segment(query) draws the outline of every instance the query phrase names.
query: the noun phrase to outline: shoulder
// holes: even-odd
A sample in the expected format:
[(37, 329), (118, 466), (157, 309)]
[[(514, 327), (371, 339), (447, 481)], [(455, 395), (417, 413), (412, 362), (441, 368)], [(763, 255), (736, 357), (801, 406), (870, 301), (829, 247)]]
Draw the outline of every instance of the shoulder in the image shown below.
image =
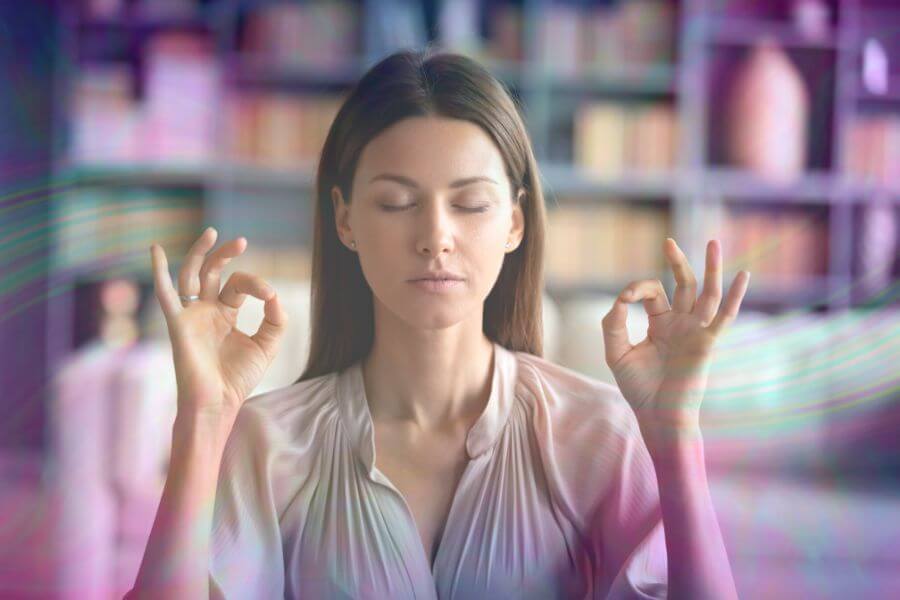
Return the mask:
[(334, 411), (334, 390), (336, 373), (329, 373), (318, 377), (298, 382), (249, 397), (241, 407), (232, 430), (232, 437), (238, 437), (256, 451), (266, 450), (293, 444), (307, 444), (315, 434), (317, 425), (321, 424), (322, 417)]
[(617, 386), (590, 377), (542, 358), (518, 352), (518, 375), (517, 401), (529, 407), (531, 426), (548, 481), (554, 491), (555, 500), (569, 517), (587, 532), (604, 499), (613, 498), (625, 488), (636, 490), (644, 497), (650, 498), (653, 492), (652, 467), (647, 456), (635, 414)]
[(614, 435), (629, 437), (635, 435), (637, 423), (633, 410), (617, 386), (591, 377), (538, 356), (523, 352), (515, 352), (518, 362), (518, 393), (534, 404), (537, 410), (544, 411), (553, 421), (563, 425), (581, 423)]

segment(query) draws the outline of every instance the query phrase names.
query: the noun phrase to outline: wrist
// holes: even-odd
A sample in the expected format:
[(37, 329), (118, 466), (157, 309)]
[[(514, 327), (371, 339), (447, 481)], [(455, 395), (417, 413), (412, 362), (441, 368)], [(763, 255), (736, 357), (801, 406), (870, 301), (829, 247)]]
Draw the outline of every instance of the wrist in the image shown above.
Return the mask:
[(173, 426), (173, 435), (178, 438), (185, 439), (191, 439), (199, 436), (214, 439), (227, 438), (236, 421), (237, 411), (214, 409), (189, 409), (185, 410), (179, 409), (176, 415)]
[(642, 436), (649, 451), (653, 454), (671, 455), (672, 451), (691, 446), (702, 445), (702, 434), (698, 419), (694, 417), (681, 418), (655, 419), (645, 418), (638, 421)]

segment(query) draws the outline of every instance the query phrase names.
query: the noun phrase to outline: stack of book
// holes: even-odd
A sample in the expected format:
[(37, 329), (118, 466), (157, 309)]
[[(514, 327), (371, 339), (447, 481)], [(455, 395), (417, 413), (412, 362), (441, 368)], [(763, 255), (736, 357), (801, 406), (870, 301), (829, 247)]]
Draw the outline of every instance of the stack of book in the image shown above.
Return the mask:
[(613, 102), (597, 102), (582, 105), (576, 110), (573, 129), (573, 156), (575, 164), (603, 178), (617, 178), (629, 172), (668, 172), (674, 167), (677, 147), (677, 115), (671, 106), (663, 103), (639, 105), (629, 105)]
[(156, 241), (165, 247), (170, 263), (182, 259), (202, 228), (202, 203), (198, 197), (178, 191), (103, 188), (83, 187), (60, 195), (54, 204), (55, 217), (54, 224), (57, 242), (54, 251), (54, 264), (56, 268), (75, 270), (145, 272), (149, 271), (148, 247)]
[(502, 61), (517, 62), (525, 59), (523, 45), (523, 29), (524, 19), (521, 7), (514, 4), (502, 3), (491, 3), (490, 8), (488, 39), (486, 43), (485, 57)]
[(141, 142), (147, 160), (207, 163), (213, 158), (215, 119), (219, 94), (218, 67), (211, 40), (205, 36), (186, 33), (172, 32), (157, 35), (148, 42), (145, 60), (146, 72), (143, 132)]
[(893, 115), (860, 115), (849, 123), (845, 157), (847, 170), (853, 176), (867, 183), (872, 183), (895, 189), (900, 189), (900, 163), (897, 159), (900, 155), (900, 117)]
[(539, 23), (538, 34), (538, 54), (543, 65), (554, 72), (564, 75), (573, 75), (587, 71), (611, 72), (669, 64), (673, 61), (675, 42), (675, 17), (672, 3), (666, 0), (632, 0), (588, 9), (573, 5), (548, 3)]
[(226, 148), (227, 157), (234, 162), (281, 169), (312, 168), (317, 161), (329, 129), (340, 106), (341, 97), (337, 95), (301, 95), (273, 92), (243, 92), (228, 98), (228, 130)]
[[(214, 146), (214, 119), (218, 94), (218, 71), (211, 45), (206, 37), (178, 32), (157, 34), (149, 40), (144, 49), (145, 77), (140, 87), (132, 70), (126, 63), (98, 63), (84, 69), (73, 84), (71, 140), (70, 160), (74, 163), (103, 163), (178, 162), (205, 163), (211, 160)], [(138, 87), (143, 89), (142, 100), (138, 100), (136, 93)]]
[(588, 205), (567, 203), (548, 211), (548, 240), (545, 259), (546, 276), (551, 283), (565, 285), (592, 282), (615, 282), (626, 279), (658, 276), (664, 266), (663, 241), (670, 233), (670, 218), (667, 210), (656, 207), (612, 201)]
[(769, 210), (743, 210), (730, 212), (725, 216), (720, 235), (726, 272), (735, 272), (741, 269), (748, 269), (758, 281), (788, 286), (800, 283), (800, 279), (825, 275), (828, 271), (828, 223), (822, 213), (805, 210), (786, 210), (781, 206), (777, 212)]
[(125, 63), (107, 63), (86, 67), (74, 82), (71, 99), (71, 141), (69, 154), (72, 161), (87, 163), (100, 163), (132, 162), (137, 160), (142, 151), (139, 141), (139, 132), (141, 128), (141, 115), (133, 94), (134, 85), (132, 69)]
[(272, 66), (286, 68), (313, 66), (323, 68), (343, 67), (355, 60), (360, 54), (358, 3), (342, 0), (333, 0), (326, 2), (288, 3), (284, 2), (263, 4), (257, 7), (248, 15), (243, 41), (243, 52), (269, 62)]

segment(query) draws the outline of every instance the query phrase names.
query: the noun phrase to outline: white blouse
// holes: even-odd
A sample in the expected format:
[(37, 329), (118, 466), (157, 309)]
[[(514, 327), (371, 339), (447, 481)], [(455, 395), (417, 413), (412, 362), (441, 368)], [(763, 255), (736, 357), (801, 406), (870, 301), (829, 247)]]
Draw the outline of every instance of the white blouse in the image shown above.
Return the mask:
[(215, 501), (211, 547), (210, 582), (212, 598), (423, 598), (665, 598), (667, 586), (666, 550), (655, 471), (632, 410), (617, 387), (584, 376), (526, 352), (512, 352), (495, 342), (491, 394), (483, 412), (467, 434), (466, 449), (470, 458), (455, 493), (433, 565), (427, 557), (406, 499), (375, 465), (374, 431), (363, 384), (361, 364), (249, 398), (243, 406), (226, 445)]

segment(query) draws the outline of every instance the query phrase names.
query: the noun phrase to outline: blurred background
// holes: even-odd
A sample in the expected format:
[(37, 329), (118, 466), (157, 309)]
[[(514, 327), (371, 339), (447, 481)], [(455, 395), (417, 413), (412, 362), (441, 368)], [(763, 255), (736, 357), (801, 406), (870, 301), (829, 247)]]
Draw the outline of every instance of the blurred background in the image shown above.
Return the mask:
[[(741, 268), (753, 274), (738, 320), (720, 339), (701, 416), (711, 490), (742, 598), (900, 597), (900, 313), (898, 307), (900, 212), (900, 6), (894, 0), (444, 0), (326, 0), (299, 2), (247, 0), (0, 1), (0, 544), (0, 598), (120, 598), (134, 580), (165, 477), (176, 398), (171, 353), (152, 287), (149, 245), (164, 245), (174, 277), (189, 246), (208, 224), (218, 228), (220, 241), (246, 235), (250, 248), (228, 268), (256, 272), (276, 285), (293, 318), (282, 352), (254, 394), (290, 384), (299, 376), (307, 357), (312, 196), (316, 158), (343, 96), (370, 65), (396, 49), (433, 43), (478, 58), (504, 82), (521, 107), (540, 163), (550, 217), (544, 314), (547, 358), (613, 384), (604, 360), (600, 320), (630, 280), (658, 276), (672, 296), (675, 284), (661, 254), (664, 237), (675, 237), (701, 278), (706, 241), (723, 241), (726, 287)], [(262, 303), (249, 298), (238, 326), (250, 334), (262, 319)], [(647, 334), (642, 306), (631, 306), (628, 329), (635, 343)]]

